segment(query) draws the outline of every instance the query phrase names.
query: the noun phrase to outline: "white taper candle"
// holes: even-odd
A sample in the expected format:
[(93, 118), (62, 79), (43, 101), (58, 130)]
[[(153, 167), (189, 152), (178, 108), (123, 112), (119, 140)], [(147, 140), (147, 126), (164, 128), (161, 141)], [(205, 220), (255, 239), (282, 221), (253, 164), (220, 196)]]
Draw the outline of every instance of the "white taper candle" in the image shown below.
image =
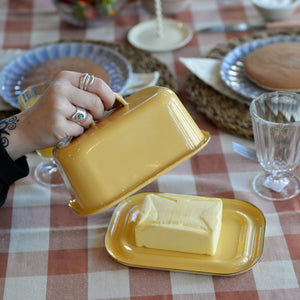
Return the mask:
[(163, 26), (162, 13), (161, 0), (155, 0), (155, 7), (156, 19), (157, 35), (160, 39), (161, 38), (164, 36), (163, 30)]

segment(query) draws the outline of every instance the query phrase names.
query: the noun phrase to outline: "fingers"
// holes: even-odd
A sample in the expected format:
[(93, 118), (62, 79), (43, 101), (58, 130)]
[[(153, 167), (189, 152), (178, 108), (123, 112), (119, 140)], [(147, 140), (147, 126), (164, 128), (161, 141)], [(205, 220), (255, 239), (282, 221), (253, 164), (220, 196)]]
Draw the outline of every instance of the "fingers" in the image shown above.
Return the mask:
[(68, 87), (69, 98), (69, 102), (75, 107), (80, 107), (85, 109), (92, 115), (93, 119), (97, 120), (101, 119), (105, 109), (104, 103), (101, 98), (97, 95), (93, 93), (86, 91), (84, 91), (75, 87), (71, 86), (72, 87)]
[[(114, 93), (106, 83), (106, 82), (100, 79), (89, 75), (90, 74), (84, 73), (86, 74), (80, 74), (80, 76), (78, 80), (79, 82), (79, 88), (90, 93), (92, 93), (96, 95), (100, 98), (103, 103), (105, 109), (108, 109), (112, 107), (114, 103), (115, 99)], [(78, 74), (74, 75), (78, 77)]]
[(91, 114), (87, 111), (84, 109), (79, 107), (75, 107), (75, 111), (72, 115), (72, 116), (68, 118), (70, 120), (80, 125), (86, 129), (90, 126), (93, 121), (93, 118)]
[(80, 86), (80, 81), (82, 77), (81, 73), (65, 71), (59, 73), (53, 81), (38, 102), (26, 111), (28, 116), (26, 126), (32, 128), (31, 124), (38, 124), (34, 130), (30, 129), (31, 137), (37, 147), (46, 147), (51, 146), (60, 140), (68, 136), (79, 136), (83, 131), (89, 127), (94, 120), (101, 119), (105, 110), (113, 106), (115, 95), (107, 84), (102, 80), (98, 78), (91, 79), (89, 75), (89, 80), (85, 82), (81, 82), (81, 89)]
[(76, 97), (72, 98), (74, 105), (80, 106), (85, 108), (92, 112), (94, 107), (103, 106), (104, 109), (108, 109), (113, 106), (115, 99), (114, 93), (106, 83), (102, 79), (94, 77), (88, 74), (87, 74), (89, 78), (88, 82), (84, 74), (76, 72), (66, 71), (61, 71), (56, 78), (56, 81), (68, 81), (76, 90)]

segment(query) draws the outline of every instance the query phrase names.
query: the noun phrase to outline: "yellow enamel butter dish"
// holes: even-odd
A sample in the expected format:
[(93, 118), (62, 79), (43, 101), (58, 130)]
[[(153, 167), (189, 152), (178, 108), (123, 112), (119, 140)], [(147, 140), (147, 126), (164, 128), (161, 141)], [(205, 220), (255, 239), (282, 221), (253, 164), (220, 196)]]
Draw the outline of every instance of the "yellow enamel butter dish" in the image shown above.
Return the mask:
[(154, 86), (144, 89), (130, 96), (124, 100), (119, 99), (123, 105), (99, 122), (88, 129), (83, 135), (68, 142), (59, 143), (54, 152), (54, 158), (57, 163), (64, 178), (65, 182), (71, 193), (72, 198), (69, 203), (70, 207), (78, 214), (84, 216), (96, 214), (116, 204), (126, 198), (196, 153), (206, 145), (210, 138), (209, 133), (201, 130), (199, 128), (173, 91), (167, 88)]

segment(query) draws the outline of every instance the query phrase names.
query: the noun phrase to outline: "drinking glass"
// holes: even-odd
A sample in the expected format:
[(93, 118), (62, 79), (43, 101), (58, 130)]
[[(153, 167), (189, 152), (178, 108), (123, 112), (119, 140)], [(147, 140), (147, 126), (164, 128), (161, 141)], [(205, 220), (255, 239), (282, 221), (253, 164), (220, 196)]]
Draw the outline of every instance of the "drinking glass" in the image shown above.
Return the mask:
[(253, 190), (262, 197), (269, 200), (286, 200), (295, 196), (299, 193), (300, 189), (299, 179), (291, 172), (298, 166), (300, 158), (300, 95), (293, 93), (280, 91), (263, 94), (252, 101), (250, 107), (250, 112), (258, 160), (265, 172), (258, 174), (253, 181)]
[[(56, 164), (52, 156), (53, 147), (50, 147), (35, 151), (44, 159), (36, 168), (34, 174), (36, 180), (40, 183), (44, 185), (53, 187), (56, 186), (60, 186), (64, 184)], [(18, 100), (18, 103), (21, 111), (23, 111), (35, 104), (48, 87), (50, 82), (43, 82), (38, 84), (30, 86), (20, 93)]]

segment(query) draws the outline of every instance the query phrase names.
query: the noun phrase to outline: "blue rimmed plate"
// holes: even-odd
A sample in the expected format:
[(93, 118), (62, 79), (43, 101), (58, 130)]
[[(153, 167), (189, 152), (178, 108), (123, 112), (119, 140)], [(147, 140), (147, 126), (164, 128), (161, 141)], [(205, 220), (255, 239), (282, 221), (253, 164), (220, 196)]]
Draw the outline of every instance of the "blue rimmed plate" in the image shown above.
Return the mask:
[(287, 42), (300, 42), (300, 36), (278, 35), (279, 36), (274, 36), (260, 39), (256, 39), (252, 41), (243, 44), (237, 47), (232, 50), (224, 57), (220, 67), (220, 75), (223, 81), (233, 90), (239, 94), (247, 98), (251, 99), (257, 97), (263, 93), (270, 92), (270, 90), (265, 89), (257, 85), (248, 78), (245, 73), (244, 68), (244, 60), (246, 56), (255, 50), (264, 46), (276, 43)]
[(6, 102), (18, 109), (17, 99), (22, 89), (21, 86), (25, 74), (32, 69), (42, 63), (52, 59), (64, 57), (79, 57), (91, 60), (100, 65), (107, 71), (110, 80), (109, 84), (113, 91), (121, 94), (125, 87), (132, 71), (131, 66), (127, 59), (117, 52), (108, 47), (90, 43), (71, 42), (69, 43), (60, 43), (50, 44), (34, 48), (25, 52), (8, 63), (2, 70), (0, 74), (0, 94)]

